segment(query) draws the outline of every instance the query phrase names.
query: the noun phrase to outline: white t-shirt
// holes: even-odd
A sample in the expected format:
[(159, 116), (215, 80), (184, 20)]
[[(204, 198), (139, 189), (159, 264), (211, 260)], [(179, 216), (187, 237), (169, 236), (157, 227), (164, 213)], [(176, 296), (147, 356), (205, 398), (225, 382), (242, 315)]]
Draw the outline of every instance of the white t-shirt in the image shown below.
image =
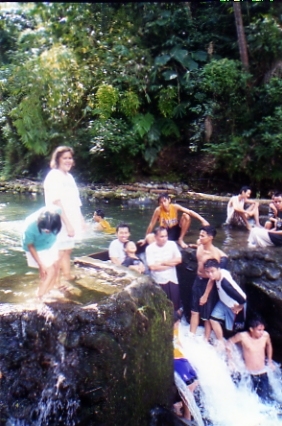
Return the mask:
[[(78, 189), (73, 176), (69, 173), (65, 173), (58, 169), (52, 169), (47, 175), (44, 182), (44, 187), (45, 203), (47, 208), (55, 205), (53, 204), (56, 200), (60, 200), (61, 203), (67, 217), (75, 231), (75, 239), (80, 239), (82, 234), (82, 217), (80, 208), (82, 204), (80, 198)], [(58, 243), (73, 240), (73, 237), (68, 237), (64, 223), (62, 221), (62, 228), (58, 236)]]
[[(234, 280), (229, 271), (224, 269), (221, 269), (221, 277), (219, 281), (216, 281), (216, 284), (218, 292), (219, 298), (222, 302), (223, 303), (230, 308), (231, 308), (235, 305), (233, 304), (239, 303), (238, 299), (244, 299), (244, 302), (242, 301), (243, 304), (246, 301), (246, 295), (242, 289), (240, 287)], [(223, 284), (231, 286), (231, 293), (227, 294), (223, 287), (222, 289)]]
[[(155, 242), (149, 245), (146, 249), (146, 256), (148, 267), (158, 262), (169, 260), (176, 258), (181, 258), (181, 254), (175, 242), (173, 241), (167, 241), (165, 245), (161, 247)], [(165, 284), (170, 281), (178, 285), (178, 280), (175, 265), (163, 271), (151, 271), (151, 275), (154, 281), (159, 284)]]
[(110, 243), (109, 250), (109, 257), (112, 258), (118, 258), (122, 264), (126, 256), (124, 249), (124, 244), (117, 239), (115, 239)]
[(237, 200), (239, 204), (240, 208), (244, 209), (245, 199), (239, 200), (239, 196), (238, 195), (236, 196), (232, 196), (228, 203), (227, 208), (227, 216), (226, 223), (229, 224), (232, 222), (235, 210), (234, 207), (234, 202)]

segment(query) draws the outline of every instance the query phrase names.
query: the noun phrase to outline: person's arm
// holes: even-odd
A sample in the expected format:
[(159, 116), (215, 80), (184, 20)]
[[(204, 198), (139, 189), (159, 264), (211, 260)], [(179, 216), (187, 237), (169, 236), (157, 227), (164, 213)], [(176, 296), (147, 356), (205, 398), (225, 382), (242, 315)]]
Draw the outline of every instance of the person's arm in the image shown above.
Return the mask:
[(162, 262), (161, 265), (171, 267), (175, 266), (181, 263), (182, 262), (182, 258), (180, 257), (174, 257), (174, 258)]
[(202, 223), (203, 226), (205, 226), (209, 225), (209, 222), (200, 215), (194, 211), (189, 209), (185, 208), (182, 206), (178, 204), (174, 204), (174, 205), (177, 210), (178, 211), (182, 211), (180, 212), (186, 213), (190, 216), (198, 220)]
[(273, 355), (273, 350), (271, 341), (270, 336), (267, 332), (268, 335), (266, 341), (266, 347), (265, 347), (267, 359), (267, 364), (271, 367), (273, 367), (272, 357)]
[(201, 297), (199, 301), (200, 306), (201, 305), (204, 305), (207, 301), (210, 293), (214, 285), (214, 280), (209, 279), (204, 293)]
[(46, 277), (47, 273), (47, 271), (45, 267), (41, 262), (37, 252), (33, 244), (28, 244), (28, 249), (30, 253), (34, 259), (37, 263), (39, 267), (39, 270), (40, 278), (43, 279)]
[(161, 208), (157, 207), (154, 212), (148, 227), (146, 231), (146, 235), (152, 232), (154, 228), (154, 227), (158, 220), (160, 215), (160, 209)]
[(223, 278), (221, 282), (221, 286), (228, 296), (235, 300), (239, 305), (244, 305), (245, 301), (246, 303), (246, 298), (238, 292), (226, 278)]
[[(242, 208), (240, 203), (238, 199), (238, 197), (234, 197), (233, 202), (232, 202), (234, 210), (239, 213), (244, 213), (245, 215), (246, 211), (246, 210), (243, 209), (245, 208)], [(248, 204), (249, 202), (251, 200), (248, 200)]]

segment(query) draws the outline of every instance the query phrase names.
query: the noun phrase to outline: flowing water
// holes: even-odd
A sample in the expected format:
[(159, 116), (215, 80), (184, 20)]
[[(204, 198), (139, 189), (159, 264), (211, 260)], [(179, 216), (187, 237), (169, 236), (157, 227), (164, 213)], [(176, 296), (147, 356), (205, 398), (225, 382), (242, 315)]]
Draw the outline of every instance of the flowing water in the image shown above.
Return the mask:
[(255, 392), (252, 391), (250, 377), (246, 370), (240, 352), (235, 349), (232, 356), (232, 361), (227, 361), (226, 351), (217, 349), (204, 341), (200, 331), (196, 337), (189, 336), (189, 325), (183, 320), (180, 324), (180, 332), (179, 334), (184, 353), (187, 358), (197, 373), (200, 385), (200, 392), (202, 411), (202, 416), (205, 420), (205, 424), (216, 426), (275, 426), (282, 425), (281, 408), (281, 371), (276, 363), (276, 371), (268, 371), (270, 382), (273, 388), (273, 396), (277, 402), (269, 404), (263, 404), (259, 399)]
[[(231, 378), (231, 370), (224, 355), (198, 337), (194, 339), (188, 336), (188, 328), (186, 323), (181, 322), (181, 336), (185, 354), (197, 372), (201, 388), (201, 410), (206, 425), (223, 426), (274, 426), (282, 424), (277, 404), (270, 405), (262, 404), (256, 395), (251, 391), (249, 377), (244, 369), (240, 354), (236, 357), (236, 368), (240, 373), (241, 380), (236, 386)], [(0, 278), (3, 285), (0, 290), (0, 302), (5, 310), (6, 295), (12, 292), (14, 296), (14, 300), (19, 303), (29, 296), (37, 286), (37, 275), (29, 276), (30, 271), (26, 264), (25, 256), (21, 246), (21, 233), (25, 217), (44, 205), (43, 196), (0, 194)], [(92, 202), (84, 200), (82, 209), (88, 228), (82, 240), (76, 246), (73, 252), (73, 257), (84, 255), (107, 249), (114, 236), (94, 231), (92, 217), (94, 210), (100, 208), (104, 210), (108, 221), (114, 226), (121, 222), (128, 223), (131, 227), (131, 236), (135, 241), (143, 237), (156, 204), (142, 199), (129, 202)], [(184, 205), (198, 212), (217, 228), (218, 234), (214, 243), (223, 250), (227, 247), (241, 247), (247, 244), (248, 233), (244, 230), (235, 232), (221, 226), (226, 216), (226, 203), (213, 204), (206, 202), (188, 202)], [(278, 367), (276, 373), (269, 372), (270, 381), (275, 391), (275, 399), (282, 402), (280, 371)], [(54, 410), (52, 399), (48, 399), (48, 392), (42, 398), (42, 411), (39, 405), (40, 417), (43, 423), (46, 415), (46, 406), (49, 414)], [(192, 243), (196, 242), (199, 232), (199, 222), (193, 219), (191, 229), (185, 241)], [(19, 420), (13, 422), (11, 418), (10, 425), (20, 426)], [(68, 404), (75, 404), (70, 394)], [(187, 398), (191, 405), (191, 395), (186, 395)], [(60, 380), (60, 371), (58, 371), (58, 384)], [(195, 418), (200, 414), (195, 410)], [(74, 424), (70, 418), (68, 425)], [(5, 276), (7, 281), (5, 286)]]

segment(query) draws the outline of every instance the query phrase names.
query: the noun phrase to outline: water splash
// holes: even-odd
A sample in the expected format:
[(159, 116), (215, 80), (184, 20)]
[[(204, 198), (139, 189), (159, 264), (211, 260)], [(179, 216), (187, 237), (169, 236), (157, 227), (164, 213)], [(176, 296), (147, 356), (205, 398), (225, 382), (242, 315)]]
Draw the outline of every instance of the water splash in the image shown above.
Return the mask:
[[(282, 421), (279, 417), (279, 411), (276, 404), (263, 404), (258, 397), (256, 393), (252, 391), (250, 378), (242, 362), (242, 358), (236, 364), (237, 370), (240, 374), (240, 380), (236, 385), (230, 376), (234, 370), (228, 365), (225, 352), (217, 352), (215, 348), (206, 342), (201, 336), (191, 337), (189, 334), (189, 326), (181, 321), (180, 328), (180, 340), (187, 358), (197, 373), (201, 389), (201, 397), (204, 410), (202, 414), (203, 418), (208, 419), (213, 426), (275, 426), (282, 425)], [(281, 383), (278, 378), (275, 385), (275, 389), (280, 389), (280, 398), (281, 396)]]

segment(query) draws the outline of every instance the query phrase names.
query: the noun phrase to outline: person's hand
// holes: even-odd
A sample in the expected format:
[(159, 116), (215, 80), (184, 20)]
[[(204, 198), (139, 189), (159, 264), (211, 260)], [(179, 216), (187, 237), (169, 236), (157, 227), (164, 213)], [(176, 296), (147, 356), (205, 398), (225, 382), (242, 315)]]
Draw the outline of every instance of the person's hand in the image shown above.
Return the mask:
[(237, 305), (239, 304), (235, 305), (231, 308), (232, 312), (236, 315), (243, 309), (243, 306), (241, 305)]
[(204, 219), (202, 221), (202, 225), (205, 226), (209, 226), (210, 225), (208, 221)]
[(207, 296), (203, 295), (199, 300), (199, 304), (202, 305), (204, 305), (207, 301)]
[(67, 233), (69, 237), (74, 237), (75, 233), (74, 229), (71, 225), (67, 225), (69, 226), (66, 226)]
[(146, 242), (146, 239), (141, 239), (137, 241), (137, 244), (141, 246), (144, 246)]
[(275, 363), (274, 365), (273, 361), (268, 359), (267, 362), (267, 364), (271, 370), (275, 370), (276, 368)]
[(44, 265), (40, 264), (39, 267), (39, 274), (41, 279), (43, 280), (45, 279), (47, 275), (47, 271)]

